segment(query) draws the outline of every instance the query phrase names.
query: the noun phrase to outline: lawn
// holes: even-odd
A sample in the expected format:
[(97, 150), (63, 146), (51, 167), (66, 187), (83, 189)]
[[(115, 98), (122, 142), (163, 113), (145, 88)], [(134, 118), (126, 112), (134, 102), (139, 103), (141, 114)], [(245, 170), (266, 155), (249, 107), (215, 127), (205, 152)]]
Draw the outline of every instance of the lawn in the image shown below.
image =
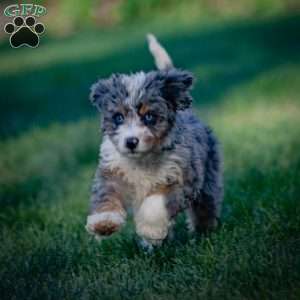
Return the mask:
[[(112, 30), (82, 32), (64, 39), (55, 39), (44, 36), (38, 49), (10, 49), (6, 40), (0, 43), (0, 84), (1, 88), (0, 117), (0, 299), (255, 299), (300, 299), (300, 19), (299, 14), (253, 19), (197, 22), (170, 24), (164, 21), (125, 27)], [(195, 109), (200, 117), (210, 124), (218, 136), (224, 152), (225, 196), (220, 229), (208, 236), (189, 236), (184, 225), (184, 216), (179, 216), (175, 240), (167, 243), (150, 255), (143, 252), (136, 246), (133, 223), (129, 223), (121, 232), (101, 244), (89, 237), (84, 228), (89, 202), (89, 190), (97, 162), (100, 137), (98, 127), (99, 117), (87, 100), (89, 87), (99, 76), (106, 76), (113, 72), (125, 72), (153, 69), (153, 62), (147, 50), (144, 36), (149, 31), (155, 32), (171, 54), (177, 66), (191, 70), (196, 74), (197, 82), (193, 92)]]

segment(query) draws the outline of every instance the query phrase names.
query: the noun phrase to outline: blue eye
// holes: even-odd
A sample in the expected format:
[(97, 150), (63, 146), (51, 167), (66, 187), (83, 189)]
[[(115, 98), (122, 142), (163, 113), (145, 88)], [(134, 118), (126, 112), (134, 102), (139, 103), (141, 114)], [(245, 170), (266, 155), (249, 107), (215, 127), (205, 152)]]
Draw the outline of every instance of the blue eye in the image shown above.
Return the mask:
[(153, 113), (149, 112), (145, 114), (143, 118), (144, 124), (147, 125), (154, 125), (156, 122), (156, 117)]
[(113, 115), (113, 119), (114, 123), (118, 126), (122, 124), (123, 124), (124, 120), (124, 116), (120, 113), (117, 113)]

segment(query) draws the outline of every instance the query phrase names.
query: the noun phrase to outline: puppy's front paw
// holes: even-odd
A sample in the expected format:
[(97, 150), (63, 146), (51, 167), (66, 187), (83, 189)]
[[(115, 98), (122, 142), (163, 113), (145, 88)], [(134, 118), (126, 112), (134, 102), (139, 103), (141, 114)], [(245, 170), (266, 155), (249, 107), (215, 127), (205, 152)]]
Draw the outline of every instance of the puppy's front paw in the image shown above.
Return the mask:
[(160, 245), (167, 235), (170, 224), (168, 213), (165, 203), (165, 196), (160, 194), (154, 194), (145, 198), (141, 206), (135, 216), (136, 230), (137, 234), (143, 239), (153, 245)]
[(149, 243), (155, 246), (159, 246), (163, 243), (162, 242), (166, 237), (168, 233), (168, 228), (166, 227), (161, 228), (163, 227), (156, 226), (153, 224), (139, 224), (138, 228), (137, 229), (137, 233), (144, 241), (145, 242)]
[(97, 213), (90, 215), (87, 219), (87, 223), (85, 227), (87, 231), (91, 234), (98, 236), (108, 236), (115, 232), (124, 224), (125, 220), (124, 216), (121, 213), (112, 211), (110, 212), (105, 212)]

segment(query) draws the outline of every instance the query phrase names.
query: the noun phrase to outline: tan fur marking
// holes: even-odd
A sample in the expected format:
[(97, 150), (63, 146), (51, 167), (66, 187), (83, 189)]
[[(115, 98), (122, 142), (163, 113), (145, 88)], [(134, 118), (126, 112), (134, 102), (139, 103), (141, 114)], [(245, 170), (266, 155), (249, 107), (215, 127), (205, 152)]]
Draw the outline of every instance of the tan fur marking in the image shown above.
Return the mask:
[(146, 114), (150, 109), (150, 108), (147, 104), (143, 103), (139, 109), (138, 113), (142, 116)]
[(107, 179), (112, 178), (115, 180), (117, 178), (122, 178), (124, 176), (124, 172), (119, 168), (107, 169), (109, 168), (105, 168), (101, 170), (101, 173), (103, 177)]
[(144, 142), (148, 144), (158, 144), (158, 140), (157, 142), (158, 139), (153, 136), (149, 135), (144, 138)]
[(115, 232), (119, 229), (120, 225), (108, 220), (97, 223), (97, 224), (94, 225), (94, 230), (97, 234), (102, 235), (110, 235)]
[(118, 199), (110, 197), (109, 200), (106, 201), (99, 206), (98, 208), (94, 211), (98, 213), (110, 211), (108, 212), (116, 212), (123, 213), (124, 211), (122, 205)]
[(126, 216), (125, 210), (123, 214), (122, 214), (116, 211), (104, 211), (106, 212), (94, 213), (88, 216), (87, 221), (86, 228), (89, 233), (96, 235), (109, 235), (116, 231), (124, 224)]
[(166, 195), (171, 192), (171, 191), (173, 187), (173, 185), (159, 185), (152, 190), (147, 194), (147, 197), (151, 196), (153, 194), (159, 194)]

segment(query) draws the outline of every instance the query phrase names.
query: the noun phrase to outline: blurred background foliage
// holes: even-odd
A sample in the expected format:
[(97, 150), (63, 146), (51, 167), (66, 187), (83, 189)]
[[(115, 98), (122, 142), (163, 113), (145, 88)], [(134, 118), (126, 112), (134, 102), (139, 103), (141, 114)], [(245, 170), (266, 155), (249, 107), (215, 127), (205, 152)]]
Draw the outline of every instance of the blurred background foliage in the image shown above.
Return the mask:
[[(46, 6), (48, 12), (46, 19), (48, 24), (47, 28), (54, 34), (63, 35), (85, 28), (98, 27), (109, 27), (118, 26), (130, 23), (136, 23), (163, 18), (171, 18), (178, 22), (186, 20), (191, 21), (201, 18), (205, 19), (213, 17), (217, 18), (248, 17), (266, 16), (278, 13), (292, 12), (299, 9), (300, 5), (298, 0), (244, 0), (240, 1), (224, 0), (191, 0), (187, 1), (177, 0), (148, 0), (144, 1), (134, 0), (88, 0), (84, 1), (78, 0), (70, 0), (54, 1), (41, 0), (33, 2)], [(2, 1), (4, 8), (11, 1)], [(23, 3), (31, 3), (31, 1), (20, 1)]]
[[(244, 0), (240, 1), (224, 0), (191, 0), (187, 1), (177, 0), (148, 0), (144, 1), (134, 0), (89, 0), (85, 1), (75, 0), (64, 0), (62, 1), (52, 1), (50, 5), (55, 5), (56, 9), (50, 10), (57, 18), (53, 25), (53, 29), (60, 32), (65, 31), (70, 31), (87, 26), (114, 26), (131, 23), (138, 23), (141, 21), (146, 21), (163, 18), (174, 18), (174, 20), (180, 21), (211, 17), (217, 17), (226, 18), (234, 16), (243, 16), (247, 17), (261, 15), (270, 15), (276, 13), (292, 11), (300, 7), (299, 1), (295, 0)], [(46, 6), (50, 3), (44, 2)], [(57, 23), (60, 27), (56, 27)]]

